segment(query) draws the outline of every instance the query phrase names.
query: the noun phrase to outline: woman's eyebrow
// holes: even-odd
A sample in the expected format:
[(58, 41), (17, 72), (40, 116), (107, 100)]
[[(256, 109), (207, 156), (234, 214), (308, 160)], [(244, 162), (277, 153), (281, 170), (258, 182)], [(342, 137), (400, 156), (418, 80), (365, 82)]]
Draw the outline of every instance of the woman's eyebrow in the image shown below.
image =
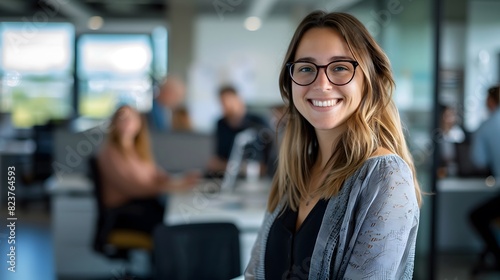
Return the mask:
[[(355, 60), (351, 57), (347, 56), (333, 56), (331, 57), (330, 57), (329, 61), (342, 60)], [(302, 57), (295, 60), (296, 61), (300, 61), (315, 62), (316, 64), (317, 60), (315, 58), (311, 57)]]
[(346, 56), (334, 56), (329, 59), (331, 60), (355, 60), (352, 57)]
[(296, 61), (305, 61), (312, 62), (316, 62), (316, 59), (312, 57), (304, 57), (296, 59)]

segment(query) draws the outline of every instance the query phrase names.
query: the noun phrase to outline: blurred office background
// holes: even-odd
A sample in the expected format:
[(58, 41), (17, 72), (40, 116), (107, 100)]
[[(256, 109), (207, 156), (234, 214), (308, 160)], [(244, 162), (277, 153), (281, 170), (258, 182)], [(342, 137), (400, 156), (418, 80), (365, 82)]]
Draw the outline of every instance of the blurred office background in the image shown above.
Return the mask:
[[(217, 92), (219, 85), (230, 83), (235, 85), (251, 111), (270, 118), (271, 108), (281, 103), (277, 82), (282, 60), (293, 31), (303, 16), (315, 9), (343, 11), (353, 14), (363, 22), (390, 58), (397, 86), (394, 98), (407, 128), (408, 142), (416, 162), (420, 183), (426, 194), (422, 208), (416, 255), (415, 279), (472, 279), (470, 272), (483, 245), (468, 223), (468, 213), (475, 205), (493, 194), (494, 189), (485, 183), (485, 175), (467, 166), (468, 159), (457, 159), (454, 165), (438, 176), (435, 152), (439, 149), (438, 104), (455, 107), (459, 123), (467, 135), (472, 133), (486, 117), (485, 98), (487, 88), (500, 81), (500, 1), (490, 0), (389, 0), (289, 0), (28, 0), (1, 0), (0, 5), (0, 165), (2, 177), (1, 214), (6, 214), (5, 187), (7, 166), (16, 166), (17, 266), (17, 273), (7, 272), (5, 261), (7, 251), (5, 226), (1, 231), (0, 279), (105, 279), (113, 270), (107, 259), (92, 252), (89, 235), (94, 211), (86, 201), (93, 194), (83, 191), (59, 192), (50, 190), (49, 183), (68, 175), (87, 177), (86, 157), (95, 151), (102, 135), (85, 133), (102, 126), (119, 104), (127, 103), (146, 113), (151, 109), (158, 82), (168, 73), (180, 75), (187, 83), (186, 107), (192, 119), (194, 129), (191, 136), (205, 139), (198, 142), (161, 138), (169, 135), (153, 135), (155, 155), (166, 170), (181, 173), (185, 167), (204, 167), (201, 158), (177, 155), (187, 161), (180, 164), (165, 142), (173, 145), (208, 144), (197, 148), (205, 158), (212, 152), (210, 136), (221, 113)], [(500, 273), (490, 272), (477, 279), (500, 279)], [(187, 151), (193, 147), (180, 147)]]

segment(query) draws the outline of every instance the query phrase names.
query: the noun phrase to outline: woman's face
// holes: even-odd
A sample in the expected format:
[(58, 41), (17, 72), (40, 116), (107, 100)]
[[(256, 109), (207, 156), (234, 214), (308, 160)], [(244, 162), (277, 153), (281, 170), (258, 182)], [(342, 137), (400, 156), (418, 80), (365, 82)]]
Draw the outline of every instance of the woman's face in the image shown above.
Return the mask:
[[(341, 132), (346, 128), (343, 125), (360, 104), (362, 97), (363, 79), (361, 71), (356, 71), (354, 77), (349, 83), (342, 86), (338, 86), (331, 83), (326, 76), (324, 68), (319, 68), (316, 80), (311, 84), (307, 86), (302, 86), (295, 84), (292, 80), (292, 96), (295, 106), (302, 116), (314, 127), (317, 132), (323, 130), (333, 130)], [(336, 31), (330, 28), (313, 28), (306, 32), (300, 41), (293, 61), (306, 61), (315, 63), (317, 65), (325, 65), (336, 60), (355, 60), (342, 36)]]
[(118, 133), (121, 137), (126, 138), (133, 138), (137, 135), (140, 130), (141, 126), (141, 121), (140, 116), (137, 112), (132, 109), (128, 107), (125, 107), (120, 109), (117, 116), (115, 125)]

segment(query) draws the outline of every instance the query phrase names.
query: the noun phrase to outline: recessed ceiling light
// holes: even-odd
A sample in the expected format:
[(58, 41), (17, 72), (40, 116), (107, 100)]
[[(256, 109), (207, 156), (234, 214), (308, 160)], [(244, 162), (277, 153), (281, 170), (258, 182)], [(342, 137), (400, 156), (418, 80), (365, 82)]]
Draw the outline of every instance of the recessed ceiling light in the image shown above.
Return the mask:
[(93, 16), (89, 18), (88, 23), (88, 28), (92, 30), (97, 30), (101, 28), (102, 28), (104, 21), (102, 17), (98, 16)]
[(250, 31), (254, 31), (258, 30), (261, 26), (261, 19), (258, 17), (248, 17), (245, 21), (244, 25), (246, 29)]

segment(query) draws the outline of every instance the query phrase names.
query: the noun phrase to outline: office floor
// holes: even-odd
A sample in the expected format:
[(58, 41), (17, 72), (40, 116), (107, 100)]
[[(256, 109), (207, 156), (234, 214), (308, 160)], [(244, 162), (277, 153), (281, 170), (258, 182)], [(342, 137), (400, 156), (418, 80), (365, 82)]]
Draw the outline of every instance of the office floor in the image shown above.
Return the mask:
[[(50, 211), (42, 204), (36, 203), (24, 209), (18, 209), (16, 229), (16, 273), (9, 272), (3, 264), (0, 273), (0, 279), (11, 280), (70, 280), (69, 278), (56, 277), (56, 271), (54, 265), (54, 259), (52, 246), (53, 242), (51, 235), (50, 220)], [(463, 254), (442, 254), (438, 256), (438, 270), (436, 279), (441, 280), (489, 280), (500, 279), (500, 272), (485, 274), (473, 279), (469, 274), (475, 261), (475, 256)], [(4, 259), (7, 253), (6, 246), (2, 245), (1, 259)], [(1, 231), (2, 236), (1, 245), (5, 240), (7, 231)], [(99, 279), (76, 279), (72, 276), (71, 280), (98, 280)], [(5, 217), (5, 211), (1, 211), (2, 216)]]

